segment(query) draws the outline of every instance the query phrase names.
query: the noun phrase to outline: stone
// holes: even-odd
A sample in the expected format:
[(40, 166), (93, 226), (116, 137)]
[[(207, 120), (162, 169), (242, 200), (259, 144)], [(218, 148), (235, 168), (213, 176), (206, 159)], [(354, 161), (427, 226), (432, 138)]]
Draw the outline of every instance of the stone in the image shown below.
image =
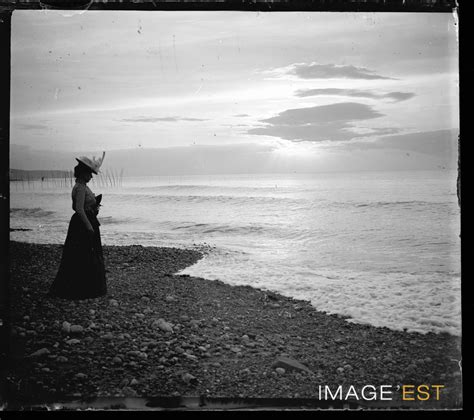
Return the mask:
[(165, 332), (173, 332), (173, 327), (171, 323), (167, 322), (163, 319), (160, 318), (152, 323), (152, 327), (157, 328)]
[(278, 367), (274, 370), (280, 375), (284, 375), (286, 372), (286, 370), (284, 368)]
[(191, 360), (196, 361), (198, 360), (198, 357), (192, 354), (186, 353), (186, 352), (182, 354), (187, 358)]
[(80, 342), (80, 340), (78, 339), (69, 339), (71, 340), (67, 340), (66, 343), (69, 345), (79, 344)]
[(174, 302), (177, 300), (175, 296), (171, 295), (167, 295), (165, 298), (165, 301), (169, 303)]
[(113, 339), (114, 337), (112, 333), (110, 331), (109, 333), (105, 333), (107, 334), (101, 336), (102, 339), (107, 340), (108, 340), (108, 341)]
[(81, 334), (84, 330), (84, 328), (82, 326), (78, 325), (71, 325), (70, 328), (70, 333), (73, 334)]
[(129, 397), (136, 397), (138, 394), (134, 389), (128, 386), (126, 386), (122, 388), (122, 393), (123, 391), (124, 396)]
[(36, 351), (31, 354), (30, 353), (30, 357), (40, 357), (45, 356), (50, 354), (50, 351), (46, 348), (42, 348)]
[(139, 383), (137, 379), (133, 378), (130, 383), (130, 386), (135, 386), (139, 384), (137, 383)]
[(345, 371), (343, 367), (339, 367), (336, 369), (339, 374), (345, 373), (343, 372)]
[(182, 378), (183, 381), (188, 384), (195, 384), (198, 382), (196, 377), (189, 373), (184, 373), (181, 378)]
[(64, 363), (68, 361), (68, 358), (64, 356), (58, 356), (56, 359), (57, 362)]
[(88, 376), (86, 374), (82, 373), (77, 373), (75, 376), (75, 378), (80, 379), (84, 379)]
[(189, 322), (189, 326), (190, 325), (192, 329), (197, 330), (199, 329), (200, 323), (198, 320), (192, 320)]
[(122, 363), (122, 359), (121, 358), (116, 356), (116, 358), (115, 356), (112, 360), (112, 362), (115, 364), (120, 364)]
[(312, 371), (304, 365), (293, 359), (288, 357), (279, 356), (275, 361), (271, 367), (276, 368), (280, 367), (284, 369), (286, 370), (284, 371), (304, 371), (308, 373), (312, 373)]
[(71, 325), (69, 322), (65, 321), (62, 324), (62, 331), (68, 334), (69, 334)]
[(110, 305), (114, 307), (115, 307), (119, 306), (118, 301), (114, 299), (110, 299), (109, 302)]

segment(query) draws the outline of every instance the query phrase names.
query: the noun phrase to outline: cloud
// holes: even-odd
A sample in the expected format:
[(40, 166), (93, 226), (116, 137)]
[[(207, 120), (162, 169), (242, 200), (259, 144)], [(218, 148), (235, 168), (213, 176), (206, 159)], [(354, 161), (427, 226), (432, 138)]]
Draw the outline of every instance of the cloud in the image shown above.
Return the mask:
[(338, 96), (342, 96), (357, 97), (375, 99), (390, 99), (396, 102), (398, 102), (410, 99), (416, 95), (414, 93), (404, 92), (391, 92), (383, 94), (379, 93), (375, 93), (367, 90), (349, 89), (327, 88), (323, 89), (307, 89), (299, 90), (294, 94), (299, 97), (319, 96), (323, 95)]
[(358, 67), (350, 65), (322, 64), (313, 63), (308, 64), (306, 63), (296, 63), (289, 66), (272, 70), (270, 73), (278, 75), (284, 74), (296, 76), (302, 79), (330, 79), (334, 78), (351, 79), (376, 80), (393, 80), (392, 78), (379, 75), (372, 70), (362, 67)]
[(45, 130), (49, 129), (49, 127), (43, 124), (23, 124), (19, 125), (19, 128), (26, 130)]
[(132, 122), (145, 123), (168, 122), (192, 121), (207, 121), (204, 119), (194, 118), (174, 116), (169, 116), (171, 117), (143, 117), (125, 118), (120, 120), (123, 122)]
[(444, 129), (442, 130), (431, 131), (410, 133), (394, 135), (382, 137), (372, 142), (363, 141), (351, 143), (350, 148), (359, 150), (376, 149), (395, 149), (438, 156), (450, 156), (457, 153), (457, 137), (459, 133), (457, 130)]
[(364, 121), (385, 116), (366, 104), (347, 102), (335, 104), (286, 110), (273, 117), (259, 121), (267, 125), (248, 130), (249, 134), (272, 136), (294, 141), (310, 141), (314, 142), (331, 140), (332, 141), (346, 141), (354, 138), (393, 133), (397, 130), (390, 128), (366, 129), (362, 132), (355, 127), (353, 123), (357, 121)]

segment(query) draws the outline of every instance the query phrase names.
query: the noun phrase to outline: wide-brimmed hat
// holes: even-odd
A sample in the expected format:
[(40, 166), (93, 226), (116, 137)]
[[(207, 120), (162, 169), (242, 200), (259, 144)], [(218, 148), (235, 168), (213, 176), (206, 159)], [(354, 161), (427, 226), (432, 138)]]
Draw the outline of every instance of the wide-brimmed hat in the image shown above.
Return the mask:
[(105, 156), (105, 151), (104, 151), (101, 158), (96, 159), (95, 156), (91, 159), (87, 157), (83, 156), (76, 158), (77, 161), (85, 165), (91, 169), (93, 173), (98, 174), (100, 166), (101, 166)]

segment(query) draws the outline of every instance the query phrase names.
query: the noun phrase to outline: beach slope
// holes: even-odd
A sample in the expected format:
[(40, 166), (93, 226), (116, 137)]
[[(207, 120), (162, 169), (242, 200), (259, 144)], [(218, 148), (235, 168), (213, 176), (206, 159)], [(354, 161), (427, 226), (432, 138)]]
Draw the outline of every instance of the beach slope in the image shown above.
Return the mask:
[(62, 246), (11, 242), (10, 247), (10, 360), (6, 376), (7, 398), (14, 403), (22, 403), (103, 397), (132, 397), (191, 396), (245, 398), (320, 398), (319, 386), (346, 389), (352, 385), (358, 393), (364, 386), (391, 385), (396, 398), (390, 404), (421, 408), (434, 401), (433, 393), (429, 401), (419, 401), (416, 394), (407, 394), (415, 400), (399, 401), (401, 385), (442, 384), (437, 404), (447, 408), (461, 408), (460, 338), (445, 334), (429, 334), (410, 333), (351, 323), (340, 317), (319, 312), (307, 302), (292, 299), (271, 292), (175, 274), (203, 257), (198, 251), (136, 246), (104, 246), (107, 273), (108, 296), (76, 302), (46, 296), (60, 262)]

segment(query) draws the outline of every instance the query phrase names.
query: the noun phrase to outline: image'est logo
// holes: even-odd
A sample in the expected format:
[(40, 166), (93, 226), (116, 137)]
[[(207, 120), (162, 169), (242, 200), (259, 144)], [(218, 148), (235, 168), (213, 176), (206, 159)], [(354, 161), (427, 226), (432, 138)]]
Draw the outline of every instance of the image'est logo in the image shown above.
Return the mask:
[(402, 385), (401, 389), (403, 401), (426, 401), (434, 398), (434, 399), (439, 402), (441, 389), (444, 388), (444, 385), (427, 385), (423, 384), (418, 386), (412, 385)]

